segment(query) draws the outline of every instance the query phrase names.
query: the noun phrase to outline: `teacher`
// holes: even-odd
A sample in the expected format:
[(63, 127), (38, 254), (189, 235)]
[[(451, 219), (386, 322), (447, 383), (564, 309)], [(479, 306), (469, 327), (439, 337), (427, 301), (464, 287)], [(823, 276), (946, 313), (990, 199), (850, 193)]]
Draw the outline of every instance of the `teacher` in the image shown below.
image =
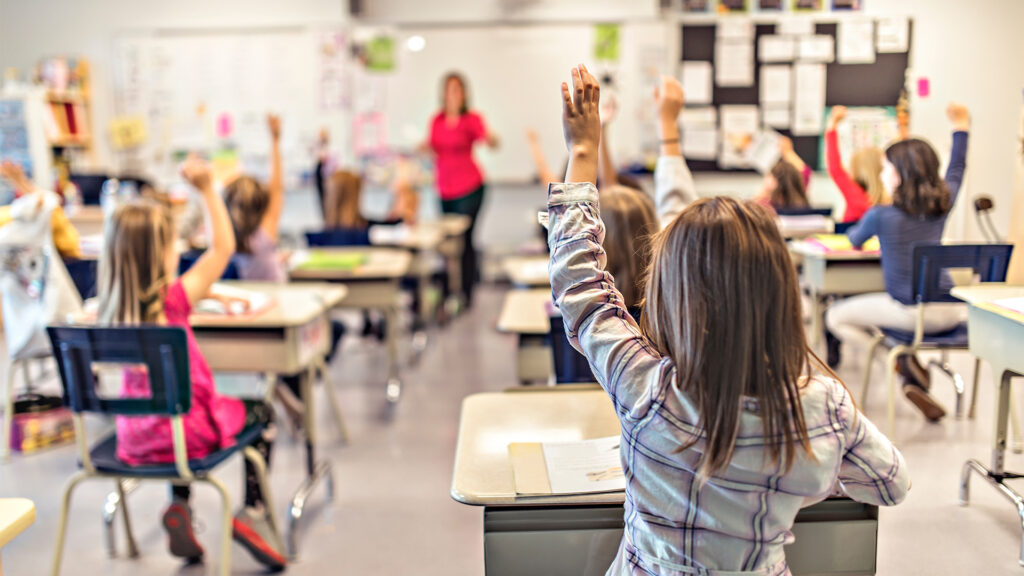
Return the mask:
[(499, 142), (497, 137), (488, 130), (482, 116), (470, 110), (467, 83), (463, 76), (455, 71), (444, 76), (441, 99), (442, 109), (434, 116), (430, 124), (429, 139), (426, 146), (435, 154), (436, 183), (444, 214), (461, 214), (470, 217), (470, 223), (465, 235), (461, 267), (461, 279), (463, 296), (466, 307), (471, 308), (473, 288), (476, 282), (478, 258), (474, 245), (473, 236), (477, 218), (483, 203), (486, 186), (482, 172), (473, 157), (473, 146), (481, 141), (491, 148), (496, 148)]

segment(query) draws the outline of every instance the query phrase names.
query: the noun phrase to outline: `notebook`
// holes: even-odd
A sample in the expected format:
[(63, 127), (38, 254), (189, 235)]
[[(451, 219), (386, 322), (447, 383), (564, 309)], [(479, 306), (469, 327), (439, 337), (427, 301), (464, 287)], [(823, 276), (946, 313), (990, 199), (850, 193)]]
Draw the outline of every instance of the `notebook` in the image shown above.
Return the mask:
[(870, 238), (859, 250), (853, 247), (846, 235), (840, 234), (817, 234), (805, 241), (810, 245), (818, 247), (827, 252), (866, 252), (868, 253), (880, 251), (880, 245), (877, 237)]
[(508, 445), (508, 454), (513, 471), (516, 495), (533, 496), (572, 495), (623, 491), (625, 487), (625, 478), (621, 465), (619, 445), (620, 436), (566, 442), (528, 443), (512, 443)]

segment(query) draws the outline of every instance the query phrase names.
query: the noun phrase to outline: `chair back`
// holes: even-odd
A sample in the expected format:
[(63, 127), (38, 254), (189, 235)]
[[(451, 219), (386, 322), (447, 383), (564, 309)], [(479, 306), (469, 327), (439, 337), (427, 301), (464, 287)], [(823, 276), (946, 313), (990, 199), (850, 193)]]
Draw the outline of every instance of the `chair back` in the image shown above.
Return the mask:
[(585, 356), (571, 346), (565, 332), (564, 323), (561, 316), (550, 316), (550, 337), (556, 381), (557, 384), (572, 383), (597, 382), (595, 377)]
[(951, 295), (952, 284), (945, 271), (952, 268), (970, 268), (981, 283), (1005, 281), (1010, 258), (1014, 246), (1010, 244), (942, 244), (913, 246), (913, 259), (914, 265), (912, 281), (915, 301), (920, 303), (939, 302), (961, 302)]
[(371, 245), (369, 234), (369, 227), (365, 228), (343, 228), (329, 229), (317, 232), (306, 232), (307, 246), (312, 247), (364, 246)]
[[(178, 275), (181, 276), (191, 268), (202, 255), (203, 251), (193, 250), (181, 254), (179, 260)], [(241, 278), (237, 263), (233, 257), (229, 262), (222, 275), (220, 280), (239, 280)]]
[[(155, 415), (178, 416), (188, 413), (191, 406), (191, 385), (187, 339), (184, 330), (178, 327), (148, 326), (120, 327), (92, 327), (50, 326), (47, 330), (63, 385), (65, 404), (75, 413), (87, 412), (114, 415)], [(97, 363), (145, 365), (151, 395), (146, 398), (105, 398), (98, 395), (96, 386), (98, 378), (95, 369)]]
[(833, 210), (831, 207), (824, 208), (804, 207), (782, 207), (774, 209), (779, 216), (808, 216), (813, 215), (827, 217), (831, 217)]

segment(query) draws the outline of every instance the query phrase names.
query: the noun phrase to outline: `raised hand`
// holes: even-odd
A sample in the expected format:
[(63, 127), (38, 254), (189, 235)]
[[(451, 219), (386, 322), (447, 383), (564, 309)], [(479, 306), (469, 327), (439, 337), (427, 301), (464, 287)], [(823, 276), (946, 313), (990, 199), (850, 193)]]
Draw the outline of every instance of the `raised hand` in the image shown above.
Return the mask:
[(274, 114), (267, 114), (267, 123), (272, 139), (276, 141), (280, 139), (281, 128), (281, 124), (280, 117)]
[(835, 106), (831, 109), (828, 120), (827, 127), (829, 131), (835, 130), (839, 124), (845, 119), (848, 111), (846, 107), (841, 105), (839, 106)]
[(31, 181), (29, 181), (20, 165), (10, 161), (5, 161), (0, 164), (0, 177), (8, 182), (17, 192), (22, 194), (30, 192), (33, 187)]
[(602, 132), (599, 109), (600, 99), (600, 90), (598, 80), (582, 65), (571, 70), (573, 89), (571, 93), (567, 83), (563, 82), (561, 86), (563, 105), (562, 123), (565, 142), (570, 153), (570, 157), (566, 175), (566, 182), (590, 182), (596, 185), (598, 166), (598, 149)]
[(685, 102), (684, 92), (682, 86), (678, 80), (671, 76), (663, 75), (661, 78), (660, 86), (656, 86), (654, 90), (654, 97), (658, 107), (659, 118), (663, 121), (670, 121), (674, 123), (680, 112), (684, 108)]
[(211, 170), (209, 164), (196, 154), (190, 154), (180, 167), (180, 172), (183, 178), (190, 183), (193, 187), (202, 192), (212, 191), (212, 181)]
[(952, 101), (947, 107), (946, 113), (954, 128), (954, 130), (961, 131), (965, 131), (969, 130), (970, 124), (970, 115), (968, 109), (963, 105)]

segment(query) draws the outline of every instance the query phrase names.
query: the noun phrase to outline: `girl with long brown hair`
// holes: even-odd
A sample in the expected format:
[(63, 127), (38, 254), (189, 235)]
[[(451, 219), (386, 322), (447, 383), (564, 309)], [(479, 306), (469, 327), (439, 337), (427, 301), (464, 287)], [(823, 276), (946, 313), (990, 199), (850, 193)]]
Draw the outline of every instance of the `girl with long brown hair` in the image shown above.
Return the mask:
[(838, 484), (852, 499), (893, 506), (904, 498), (910, 484), (902, 455), (857, 409), (846, 389), (809, 353), (803, 332), (796, 274), (783, 240), (769, 212), (758, 205), (723, 197), (697, 200), (681, 211), (654, 239), (642, 323), (634, 321), (606, 268), (605, 231), (595, 184), (600, 124), (598, 116), (599, 86), (583, 65), (572, 73), (573, 90), (562, 84), (564, 134), (570, 155), (565, 184), (550, 184), (548, 201), (551, 287), (572, 344), (586, 356), (599, 382), (612, 398), (622, 427), (621, 460), (626, 479), (625, 534), (609, 574), (741, 574), (773, 576), (788, 574), (783, 548), (799, 508), (831, 495)]

